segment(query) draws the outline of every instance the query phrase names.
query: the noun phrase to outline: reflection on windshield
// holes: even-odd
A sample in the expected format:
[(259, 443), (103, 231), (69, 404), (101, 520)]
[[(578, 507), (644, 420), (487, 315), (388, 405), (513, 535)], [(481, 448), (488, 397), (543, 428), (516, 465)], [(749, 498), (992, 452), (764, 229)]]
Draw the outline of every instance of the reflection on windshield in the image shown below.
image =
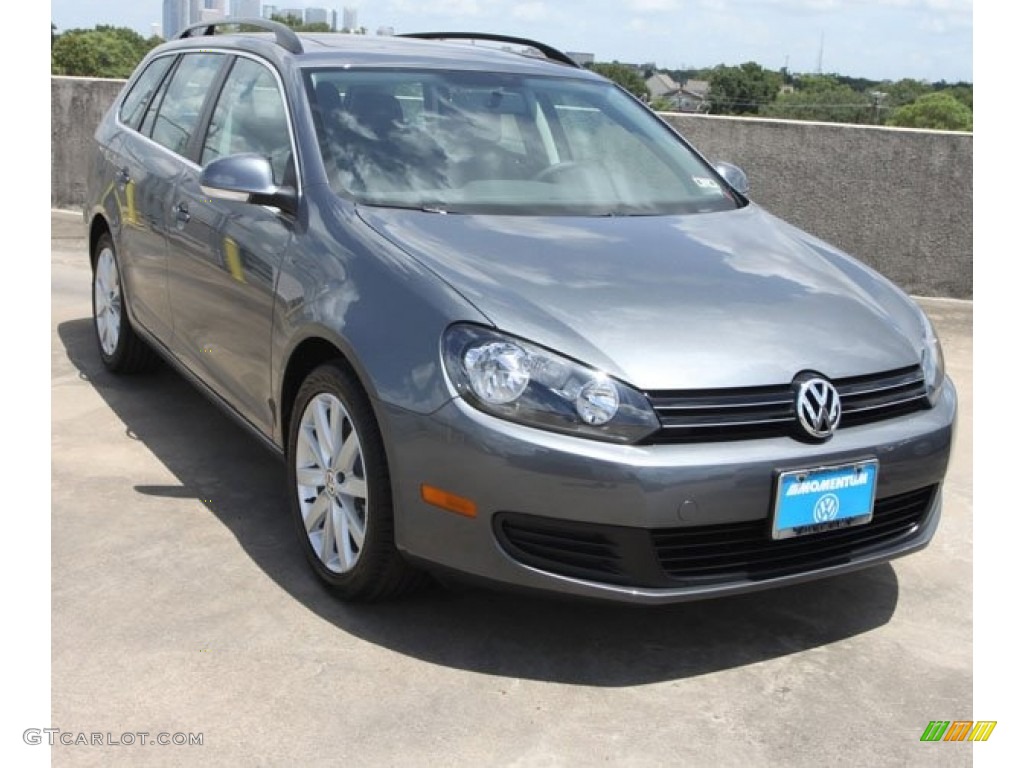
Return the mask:
[(605, 83), (582, 80), (465, 72), (365, 71), (326, 69), (307, 72), (307, 83), (314, 102), (321, 147), (334, 190), (365, 204), (461, 213), (605, 215), (645, 215), (702, 212), (734, 208), (738, 204), (714, 173), (649, 113), (616, 88)]

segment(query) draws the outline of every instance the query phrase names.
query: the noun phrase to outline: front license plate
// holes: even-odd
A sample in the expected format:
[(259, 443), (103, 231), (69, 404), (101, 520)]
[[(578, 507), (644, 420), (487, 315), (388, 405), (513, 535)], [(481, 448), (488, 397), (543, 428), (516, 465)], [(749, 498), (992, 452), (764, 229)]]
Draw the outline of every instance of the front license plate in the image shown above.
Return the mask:
[(772, 539), (782, 539), (868, 523), (872, 518), (878, 467), (877, 459), (852, 464), (784, 472), (780, 474), (772, 520)]

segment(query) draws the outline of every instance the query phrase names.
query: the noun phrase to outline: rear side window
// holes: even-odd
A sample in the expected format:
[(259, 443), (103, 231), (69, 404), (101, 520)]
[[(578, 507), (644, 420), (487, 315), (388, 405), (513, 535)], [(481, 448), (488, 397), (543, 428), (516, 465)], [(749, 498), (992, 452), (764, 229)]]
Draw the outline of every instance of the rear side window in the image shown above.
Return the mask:
[(180, 155), (185, 155), (192, 136), (199, 122), (203, 105), (213, 82), (224, 60), (224, 54), (185, 54), (173, 74), (154, 119), (151, 136), (153, 140)]
[(123, 124), (133, 128), (137, 128), (159, 85), (174, 59), (174, 56), (163, 56), (152, 61), (138, 78), (122, 103), (119, 113), (119, 118)]

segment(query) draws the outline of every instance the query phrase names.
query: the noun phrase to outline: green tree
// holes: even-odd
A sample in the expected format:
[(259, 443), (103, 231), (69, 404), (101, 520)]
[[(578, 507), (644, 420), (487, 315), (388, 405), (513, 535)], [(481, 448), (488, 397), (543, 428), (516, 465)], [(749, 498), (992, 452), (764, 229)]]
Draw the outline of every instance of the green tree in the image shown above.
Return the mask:
[(593, 63), (590, 68), (597, 73), (617, 83), (638, 98), (646, 99), (648, 95), (647, 87), (643, 79), (636, 70), (626, 65), (616, 62), (607, 63), (603, 62)]
[(100, 25), (91, 30), (77, 29), (68, 30), (57, 37), (51, 49), (51, 74), (116, 78), (127, 78), (148, 51), (162, 41), (156, 36), (146, 39), (130, 28)]
[(894, 126), (948, 130), (973, 131), (973, 114), (970, 108), (946, 91), (940, 91), (923, 95), (913, 102), (896, 110), (887, 123)]
[(756, 114), (761, 107), (773, 101), (782, 83), (782, 76), (778, 73), (766, 70), (754, 62), (747, 62), (737, 67), (720, 65), (711, 72), (708, 97), (712, 114)]
[(951, 86), (945, 86), (940, 88), (940, 84), (936, 84), (936, 89), (951, 95), (973, 111), (973, 85), (964, 83), (958, 83)]
[(818, 82), (810, 87), (779, 95), (774, 102), (762, 108), (760, 114), (767, 117), (826, 122), (861, 123), (873, 123), (875, 112), (872, 99), (867, 95), (856, 91), (848, 85), (826, 84)]
[(894, 109), (913, 102), (921, 96), (932, 91), (932, 86), (925, 82), (905, 78), (895, 82), (886, 81), (879, 84), (877, 90), (886, 93), (885, 104)]

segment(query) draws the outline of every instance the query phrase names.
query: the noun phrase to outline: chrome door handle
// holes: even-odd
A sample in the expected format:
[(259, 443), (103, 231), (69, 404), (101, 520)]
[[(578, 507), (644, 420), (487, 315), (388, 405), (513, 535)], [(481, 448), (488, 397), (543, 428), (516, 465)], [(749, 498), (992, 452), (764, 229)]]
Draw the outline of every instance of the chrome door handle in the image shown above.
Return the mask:
[(122, 168), (117, 170), (115, 177), (117, 184), (123, 187), (127, 185), (131, 180), (130, 174), (127, 168)]
[(175, 217), (178, 222), (183, 223), (189, 222), (191, 217), (189, 211), (187, 202), (180, 202), (175, 207)]

